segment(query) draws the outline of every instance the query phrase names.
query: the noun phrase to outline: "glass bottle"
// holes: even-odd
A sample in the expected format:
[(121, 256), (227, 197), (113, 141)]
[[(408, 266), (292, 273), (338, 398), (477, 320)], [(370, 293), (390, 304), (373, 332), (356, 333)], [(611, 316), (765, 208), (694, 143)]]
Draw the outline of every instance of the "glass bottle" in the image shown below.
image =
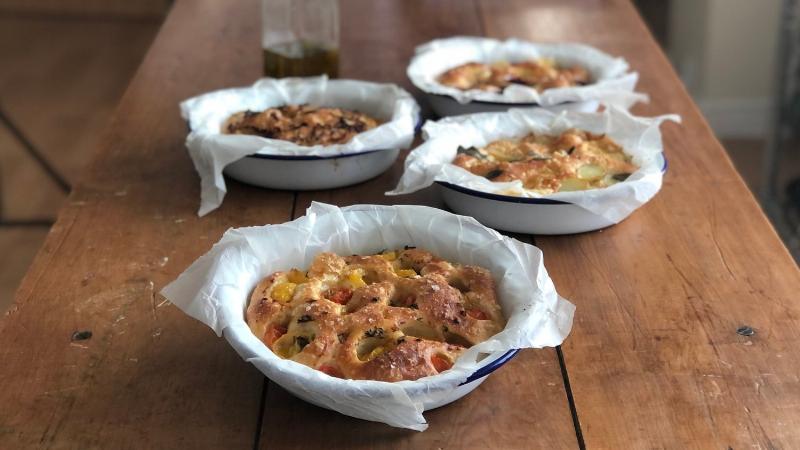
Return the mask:
[(332, 78), (338, 77), (339, 33), (339, 15), (338, 0), (262, 0), (262, 42), (264, 75), (270, 77), (310, 76), (326, 74)]

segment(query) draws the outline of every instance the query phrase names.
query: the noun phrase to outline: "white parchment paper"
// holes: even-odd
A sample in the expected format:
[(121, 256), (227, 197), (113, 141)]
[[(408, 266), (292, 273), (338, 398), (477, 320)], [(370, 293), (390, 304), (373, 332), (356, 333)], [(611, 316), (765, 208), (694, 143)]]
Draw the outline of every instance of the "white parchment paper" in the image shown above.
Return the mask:
[[(423, 128), (424, 143), (411, 152), (405, 162), (405, 170), (396, 188), (385, 194), (390, 195), (406, 194), (426, 187), (438, 180), (485, 192), (505, 195), (512, 193), (523, 197), (544, 198), (572, 203), (617, 223), (654, 196), (661, 188), (664, 166), (663, 147), (659, 126), (665, 120), (680, 121), (680, 116), (668, 115), (651, 118), (634, 117), (623, 109), (610, 107), (600, 113), (563, 112), (556, 114), (540, 108), (514, 109), (501, 113), (483, 113), (445, 118), (437, 122), (428, 121)], [(542, 195), (524, 188), (521, 181), (505, 182), (494, 182), (452, 164), (459, 146), (480, 148), (498, 139), (522, 137), (532, 132), (539, 133), (558, 134), (570, 128), (577, 128), (596, 133), (605, 133), (623, 147), (640, 168), (625, 181), (606, 188)]]
[[(190, 131), (185, 143), (201, 181), (201, 204), (198, 215), (202, 216), (217, 208), (221, 203), (227, 190), (222, 172), (226, 166), (251, 154), (321, 156), (331, 156), (377, 150), (389, 150), (409, 147), (413, 139), (416, 125), (419, 119), (419, 107), (409, 93), (395, 85), (352, 80), (329, 80), (326, 76), (305, 78), (263, 79), (248, 87), (219, 90), (188, 99), (180, 104), (182, 116), (189, 122)], [(248, 135), (230, 135), (221, 133), (221, 126), (232, 114), (245, 110), (258, 111), (287, 104), (307, 104), (341, 108), (360, 111), (384, 122), (374, 129), (358, 134), (345, 144), (325, 146), (301, 146), (291, 142)]]
[[(418, 47), (407, 69), (407, 74), (415, 86), (427, 93), (447, 95), (464, 104), (476, 100), (480, 101), (506, 103), (536, 103), (542, 106), (550, 106), (568, 102), (589, 101), (594, 100), (607, 104), (627, 108), (639, 101), (648, 101), (648, 96), (634, 91), (639, 74), (627, 71), (629, 67), (625, 59), (613, 57), (592, 47), (579, 44), (539, 44), (513, 39), (502, 41), (488, 38), (464, 36), (435, 40)], [(591, 85), (548, 89), (540, 93), (531, 87), (520, 85), (511, 85), (500, 93), (488, 92), (476, 89), (465, 91), (437, 83), (436, 78), (447, 70), (468, 62), (492, 63), (499, 61), (512, 62), (543, 58), (551, 58), (563, 65), (580, 65), (590, 72), (594, 81)]]
[[(423, 206), (393, 206), (359, 205), (343, 208), (314, 202), (304, 216), (284, 224), (228, 230), (216, 245), (161, 291), (163, 295), (187, 314), (208, 325), (219, 335), (224, 335), (244, 359), (255, 365), (273, 381), (308, 401), (350, 416), (421, 431), (428, 427), (422, 415), (423, 403), (455, 388), (479, 367), (479, 355), (486, 354), (496, 356), (511, 349), (560, 345), (571, 329), (574, 306), (559, 296), (543, 265), (542, 253), (535, 247), (504, 236), (479, 224), (474, 219)], [(456, 362), (452, 369), (437, 375), (413, 381), (389, 382), (338, 379), (297, 363), (277, 357), (248, 329), (244, 315), (251, 291), (261, 279), (274, 271), (308, 267), (318, 253), (328, 250), (339, 254), (372, 254), (387, 248), (401, 248), (406, 245), (420, 246), (450, 261), (482, 266), (490, 270), (497, 283), (499, 299), (508, 322), (505, 329), (490, 339), (467, 350)], [(533, 389), (539, 380), (531, 379)]]

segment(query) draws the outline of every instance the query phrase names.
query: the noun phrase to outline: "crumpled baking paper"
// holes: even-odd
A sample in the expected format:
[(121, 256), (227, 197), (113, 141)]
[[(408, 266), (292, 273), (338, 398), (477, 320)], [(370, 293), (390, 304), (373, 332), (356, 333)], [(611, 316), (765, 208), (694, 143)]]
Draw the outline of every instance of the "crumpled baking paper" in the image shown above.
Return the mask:
[[(422, 414), (424, 402), (437, 394), (454, 389), (479, 367), (479, 356), (489, 354), (488, 361), (511, 349), (560, 345), (571, 330), (574, 306), (559, 296), (544, 267), (541, 251), (535, 247), (504, 236), (479, 224), (474, 219), (423, 206), (394, 206), (360, 205), (343, 208), (313, 202), (304, 216), (288, 223), (228, 230), (217, 244), (160, 292), (187, 314), (208, 325), (219, 335), (224, 335), (243, 358), (252, 363), (273, 381), (307, 401), (355, 417), (421, 431), (428, 427)], [(448, 260), (486, 267), (496, 280), (500, 303), (508, 321), (505, 329), (490, 339), (467, 350), (456, 362), (452, 369), (437, 375), (413, 381), (389, 382), (339, 379), (273, 354), (249, 329), (245, 321), (245, 311), (252, 290), (262, 278), (276, 271), (308, 267), (318, 252), (329, 251), (339, 254), (373, 254), (387, 248), (402, 248), (407, 244), (427, 249)]]
[[(185, 141), (191, 158), (201, 180), (201, 204), (197, 215), (202, 216), (219, 207), (227, 190), (222, 170), (228, 165), (251, 154), (322, 156), (331, 156), (377, 150), (408, 148), (411, 144), (419, 118), (419, 107), (409, 93), (395, 85), (353, 80), (330, 80), (325, 76), (307, 78), (261, 79), (250, 87), (225, 89), (208, 93), (186, 100), (180, 104), (182, 117), (189, 122), (190, 132)], [(384, 122), (374, 129), (358, 134), (345, 144), (325, 146), (301, 146), (291, 142), (249, 135), (229, 135), (221, 133), (221, 126), (232, 114), (245, 110), (261, 111), (271, 107), (304, 103), (320, 106), (328, 106), (360, 111)]]
[[(599, 101), (605, 104), (627, 108), (639, 101), (648, 102), (647, 95), (633, 92), (639, 75), (635, 72), (628, 72), (629, 67), (625, 59), (613, 57), (587, 45), (562, 43), (552, 44), (539, 44), (513, 39), (503, 41), (479, 37), (453, 37), (432, 41), (416, 48), (416, 53), (407, 69), (407, 74), (415, 86), (427, 93), (447, 95), (463, 104), (474, 100), (504, 103), (536, 103), (542, 106), (550, 106), (568, 102)], [(478, 62), (517, 61), (543, 58), (553, 58), (559, 63), (567, 65), (580, 65), (590, 72), (595, 83), (589, 85), (548, 89), (540, 93), (531, 87), (515, 84), (509, 86), (499, 93), (483, 91), (476, 89), (465, 91), (437, 83), (436, 78), (447, 70), (468, 62)]]
[[(664, 161), (660, 125), (665, 120), (680, 122), (678, 115), (666, 115), (650, 118), (636, 117), (621, 108), (609, 107), (603, 112), (597, 113), (565, 112), (555, 113), (539, 108), (514, 109), (501, 113), (483, 113), (445, 118), (437, 122), (428, 121), (423, 128), (424, 143), (411, 152), (405, 162), (405, 170), (396, 188), (385, 194), (390, 195), (406, 194), (422, 189), (438, 180), (484, 192), (506, 195), (513, 194), (523, 197), (552, 199), (574, 204), (616, 223), (627, 217), (630, 213), (651, 199), (661, 189)], [(524, 188), (521, 181), (505, 182), (494, 182), (451, 163), (456, 156), (458, 147), (482, 147), (498, 139), (522, 137), (530, 133), (558, 134), (570, 128), (578, 128), (598, 134), (604, 133), (621, 145), (640, 168), (625, 181), (605, 188), (542, 195)]]

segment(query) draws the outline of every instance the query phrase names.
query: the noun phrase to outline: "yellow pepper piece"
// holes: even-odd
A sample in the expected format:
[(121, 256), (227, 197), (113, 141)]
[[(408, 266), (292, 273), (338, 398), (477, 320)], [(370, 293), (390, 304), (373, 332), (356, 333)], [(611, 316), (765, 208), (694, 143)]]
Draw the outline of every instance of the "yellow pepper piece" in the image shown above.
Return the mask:
[(385, 352), (385, 348), (381, 346), (379, 346), (372, 350), (367, 357), (366, 360), (371, 360), (379, 356)]
[(291, 269), (287, 275), (287, 280), (292, 283), (301, 284), (307, 282), (308, 280), (305, 273), (297, 269)]
[(398, 276), (406, 278), (412, 278), (418, 275), (417, 274), (413, 269), (400, 269), (395, 271)]
[(577, 178), (569, 178), (562, 180), (561, 185), (559, 191), (564, 192), (573, 191), (584, 190), (589, 188), (589, 184), (586, 180), (582, 180)]
[(280, 357), (285, 359), (289, 359), (296, 355), (299, 351), (296, 345), (292, 344), (291, 345), (285, 346), (281, 348), (276, 350), (276, 352)]
[(397, 255), (395, 251), (390, 251), (382, 254), (380, 256), (387, 261), (392, 262), (390, 261), (394, 261), (397, 259)]
[(291, 282), (284, 282), (278, 284), (274, 286), (271, 292), (271, 296), (273, 299), (282, 303), (286, 303), (290, 302), (292, 298), (297, 285)]
[(353, 289), (359, 288), (366, 285), (366, 283), (363, 279), (360, 271), (353, 271), (348, 274), (347, 279), (348, 283), (352, 286)]

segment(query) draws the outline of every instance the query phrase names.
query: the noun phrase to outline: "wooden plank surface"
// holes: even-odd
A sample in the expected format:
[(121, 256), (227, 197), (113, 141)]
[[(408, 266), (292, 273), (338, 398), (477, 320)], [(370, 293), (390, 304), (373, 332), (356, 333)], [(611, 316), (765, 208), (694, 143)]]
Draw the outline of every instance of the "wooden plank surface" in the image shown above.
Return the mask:
[(0, 79), (0, 224), (0, 253), (6, 256), (0, 264), (0, 315), (7, 310), (20, 283), (68, 194), (70, 183), (76, 179), (97, 148), (97, 144), (131, 79), (159, 29), (163, 18), (145, 21), (94, 15), (90, 18), (49, 14), (9, 14), (0, 0)]
[[(99, 154), (75, 189), (21, 287), (14, 306), (0, 326), (0, 406), (0, 431), (0, 448), (251, 447), (257, 436), (264, 447), (517, 448), (575, 448), (578, 444), (555, 351), (525, 351), (464, 400), (428, 414), (432, 428), (420, 434), (347, 418), (300, 402), (273, 385), (267, 385), (263, 417), (259, 417), (263, 377), (209, 331), (153, 295), (232, 226), (282, 222), (300, 214), (312, 199), (340, 204), (410, 202), (440, 205), (434, 191), (389, 200), (380, 194), (400, 176), (400, 162), (385, 175), (349, 189), (298, 194), (254, 189), (231, 182), (223, 207), (202, 219), (195, 217), (200, 185), (184, 149), (185, 125), (176, 112), (179, 100), (211, 89), (246, 84), (260, 75), (257, 1), (243, 0), (234, 7), (211, 0), (178, 1), (117, 111)], [(664, 126), (670, 170), (660, 195), (624, 223), (601, 232), (537, 239), (559, 291), (578, 305), (574, 331), (563, 349), (583, 438), (588, 448), (792, 448), (800, 446), (798, 359), (792, 351), (797, 345), (798, 305), (789, 294), (800, 286), (796, 268), (638, 17), (626, 0), (466, 2), (348, 0), (343, 6), (342, 73), (347, 76), (408, 84), (403, 71), (414, 45), (439, 36), (460, 33), (586, 42), (627, 58), (642, 75), (641, 88), (653, 96), (652, 104), (635, 109), (639, 114), (681, 113), (685, 124)], [(88, 329), (95, 333), (89, 341), (69, 342), (73, 331)], [(734, 332), (743, 323), (757, 329), (749, 339)]]
[(34, 257), (41, 246), (48, 232), (48, 227), (37, 226), (35, 227), (6, 227), (0, 231), (0, 254), (4, 255), (0, 263), (0, 311), (4, 311), (11, 305), (20, 280), (25, 274)]
[[(573, 449), (578, 447), (567, 403), (559, 367), (554, 349), (522, 351), (517, 357), (487, 378), (475, 391), (454, 403), (425, 413), (430, 428), (422, 433), (354, 419), (301, 401), (271, 382), (267, 392), (267, 401), (260, 441), (262, 448), (289, 448), (308, 449), (331, 448), (354, 449), (516, 449), (531, 448), (554, 449)], [(306, 424), (307, 428), (301, 433), (297, 432), (299, 424)]]
[[(679, 113), (684, 124), (662, 126), (669, 167), (661, 193), (622, 224), (602, 231), (573, 236), (537, 237), (536, 243), (544, 251), (546, 265), (561, 294), (577, 303), (576, 323), (563, 351), (587, 448), (800, 448), (800, 363), (796, 351), (800, 329), (800, 306), (796, 293), (800, 284), (797, 268), (663, 55), (628, 1), (563, 2), (559, 1), (526, 2), (521, 0), (508, 2), (480, 1), (486, 32), (495, 38), (516, 37), (542, 41), (575, 41), (588, 43), (612, 54), (625, 57), (641, 75), (639, 89), (651, 96), (651, 104), (635, 107), (634, 113), (645, 115)], [(757, 331), (753, 337), (739, 336), (736, 329), (747, 324)]]
[[(239, 8), (221, 10), (220, 3), (187, 1), (177, 4), (123, 99), (95, 161), (81, 178), (18, 292), (16, 302), (0, 325), (0, 448), (239, 448), (252, 446), (264, 377), (205, 327), (162, 301), (154, 294), (214, 243), (228, 227), (286, 221), (290, 218), (294, 197), (292, 193), (264, 191), (231, 183), (231, 196), (220, 211), (201, 220), (196, 217), (200, 184), (184, 147), (186, 129), (176, 106), (183, 98), (223, 86), (248, 84), (260, 74), (259, 43), (241, 40), (241, 36), (258, 35), (259, 17)], [(93, 338), (78, 342), (69, 341), (75, 330), (92, 330)], [(221, 64), (220, 56), (230, 56)]]

